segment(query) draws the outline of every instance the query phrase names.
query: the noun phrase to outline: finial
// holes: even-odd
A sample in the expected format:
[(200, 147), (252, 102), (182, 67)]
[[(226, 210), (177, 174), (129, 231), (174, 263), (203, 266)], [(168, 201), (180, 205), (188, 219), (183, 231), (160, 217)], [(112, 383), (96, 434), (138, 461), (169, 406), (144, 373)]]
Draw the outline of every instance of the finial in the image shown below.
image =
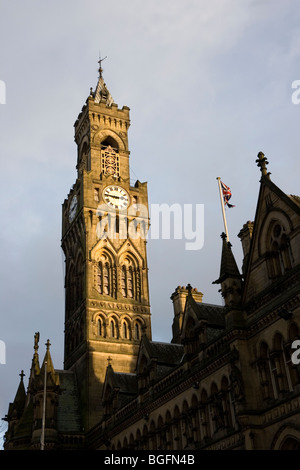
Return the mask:
[(110, 355), (107, 359), (108, 362), (108, 366), (111, 366), (112, 357), (111, 359)]
[(232, 247), (232, 243), (231, 245), (230, 241), (227, 240), (227, 235), (223, 232), (222, 231), (221, 237), (223, 241), (228, 242), (226, 243), (228, 247)]
[(107, 57), (106, 55), (102, 60), (101, 58), (101, 54), (99, 54), (99, 59), (98, 61), (99, 67), (98, 71), (99, 69), (99, 78), (102, 78), (102, 74), (103, 70), (102, 67), (102, 63)]
[(37, 352), (39, 347), (38, 345), (40, 336), (39, 332), (36, 332), (34, 336), (34, 350), (36, 354)]
[(49, 338), (45, 344), (47, 348), (47, 351), (49, 351), (51, 344)]
[(19, 375), (21, 378), (22, 383), (23, 381), (23, 379), (25, 375), (23, 369)]
[(192, 290), (192, 287), (189, 283), (186, 287), (186, 289), (187, 289), (189, 294), (190, 294)]
[(256, 160), (257, 166), (259, 166), (261, 170), (262, 176), (266, 176), (267, 178), (271, 178), (269, 177), (270, 173), (268, 172), (267, 171), (267, 166), (269, 162), (263, 153), (264, 152), (259, 152), (257, 156), (258, 157)]

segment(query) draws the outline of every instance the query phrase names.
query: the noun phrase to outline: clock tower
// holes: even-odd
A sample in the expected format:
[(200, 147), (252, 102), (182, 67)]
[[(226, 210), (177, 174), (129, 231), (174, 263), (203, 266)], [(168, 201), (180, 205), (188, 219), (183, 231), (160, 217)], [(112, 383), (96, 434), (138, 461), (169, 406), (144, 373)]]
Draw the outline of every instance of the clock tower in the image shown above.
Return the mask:
[(90, 93), (75, 123), (75, 140), (77, 147), (77, 179), (62, 206), (62, 246), (65, 256), (65, 337), (64, 368), (75, 372), (79, 389), (82, 418), (86, 431), (103, 418), (102, 391), (107, 366), (110, 362), (116, 372), (134, 373), (141, 336), (145, 335), (151, 340), (151, 329), (146, 246), (146, 236), (149, 225), (147, 183), (136, 182), (131, 186), (129, 166), (128, 130), (130, 125), (129, 108), (124, 105), (121, 110), (114, 102), (103, 79), (100, 59), (99, 76), (96, 89)]

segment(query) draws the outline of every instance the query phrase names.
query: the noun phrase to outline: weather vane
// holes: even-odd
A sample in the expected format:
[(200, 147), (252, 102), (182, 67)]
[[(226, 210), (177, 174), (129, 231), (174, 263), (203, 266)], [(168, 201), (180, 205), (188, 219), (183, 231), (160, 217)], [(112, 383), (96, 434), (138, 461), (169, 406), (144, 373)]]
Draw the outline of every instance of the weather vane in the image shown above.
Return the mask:
[(102, 71), (103, 71), (102, 67), (102, 63), (107, 57), (106, 55), (102, 60), (101, 58), (101, 54), (99, 54), (99, 58), (98, 62), (99, 66), (99, 73), (101, 78), (102, 76)]

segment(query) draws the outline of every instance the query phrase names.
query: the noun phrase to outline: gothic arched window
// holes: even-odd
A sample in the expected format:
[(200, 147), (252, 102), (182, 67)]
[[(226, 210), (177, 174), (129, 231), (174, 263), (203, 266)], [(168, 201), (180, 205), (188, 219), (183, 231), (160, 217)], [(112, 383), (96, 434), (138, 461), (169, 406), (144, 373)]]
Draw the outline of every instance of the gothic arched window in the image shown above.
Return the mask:
[(129, 299), (134, 297), (134, 284), (133, 273), (132, 266), (130, 266), (128, 270), (128, 274), (127, 285), (128, 289), (127, 290)]
[(227, 378), (223, 377), (221, 384), (221, 396), (222, 404), (224, 412), (225, 427), (233, 427), (233, 421), (234, 423), (232, 401), (231, 396), (229, 388), (229, 383)]
[(116, 141), (110, 137), (106, 138), (101, 144), (101, 173), (108, 175), (113, 175), (118, 177), (120, 175), (118, 146)]
[(115, 297), (116, 293), (115, 284), (115, 273), (116, 269), (114, 265), (112, 260), (113, 260), (112, 256), (108, 253), (104, 252), (100, 257), (100, 260), (95, 265), (95, 287), (99, 294), (107, 295), (108, 296)]
[(105, 323), (102, 317), (99, 317), (97, 321), (97, 335), (103, 337), (105, 337)]
[(259, 356), (257, 363), (260, 377), (260, 381), (262, 393), (262, 400), (268, 400), (274, 397), (274, 392), (273, 383), (271, 375), (271, 369), (269, 353), (269, 348), (267, 344), (263, 342), (260, 347), (260, 351)]
[(120, 282), (121, 292), (123, 296), (132, 299), (139, 301), (141, 300), (141, 282), (140, 269), (138, 265), (137, 260), (130, 256), (126, 256), (122, 261), (121, 259)]
[(288, 392), (290, 388), (290, 381), (288, 368), (284, 352), (283, 339), (281, 335), (277, 333), (274, 338), (273, 345), (273, 349), (270, 353), (271, 367), (275, 387), (276, 395), (282, 394)]
[(113, 320), (111, 320), (110, 325), (110, 335), (113, 339), (115, 336), (115, 324)]
[(97, 285), (97, 289), (100, 294), (104, 293), (103, 292), (103, 267), (101, 261), (98, 265), (97, 274), (97, 279), (96, 281)]
[(128, 328), (126, 322), (123, 322), (123, 338), (126, 339), (127, 339), (128, 335)]
[(66, 280), (66, 310), (69, 315), (73, 310), (75, 305), (75, 299), (76, 295), (75, 288), (75, 268), (73, 264), (72, 264), (67, 275)]
[(210, 428), (210, 414), (209, 409), (208, 396), (206, 390), (202, 390), (201, 394), (200, 403), (200, 424), (201, 424), (200, 428), (201, 438), (205, 439), (210, 436), (211, 433)]
[(121, 287), (122, 295), (125, 297), (127, 297), (127, 282), (126, 267), (124, 266), (122, 266), (121, 273)]
[(87, 143), (85, 142), (79, 154), (78, 164), (78, 168), (80, 172), (81, 171), (84, 169), (88, 171), (90, 170), (90, 164), (89, 151)]
[(109, 324), (109, 333), (111, 338), (116, 338), (116, 340), (119, 336), (118, 327), (118, 323), (116, 319), (115, 318), (111, 318)]
[(108, 263), (105, 263), (103, 267), (103, 293), (107, 295), (109, 295), (110, 291), (110, 286), (109, 271), (109, 267)]
[(287, 270), (291, 269), (292, 265), (292, 254), (289, 239), (284, 226), (279, 219), (271, 223), (268, 231), (267, 240), (267, 250), (266, 254), (268, 271), (269, 277), (272, 279), (280, 276), (284, 274)]
[(141, 339), (141, 335), (142, 329), (140, 321), (137, 320), (134, 325), (134, 338), (135, 340), (139, 340)]

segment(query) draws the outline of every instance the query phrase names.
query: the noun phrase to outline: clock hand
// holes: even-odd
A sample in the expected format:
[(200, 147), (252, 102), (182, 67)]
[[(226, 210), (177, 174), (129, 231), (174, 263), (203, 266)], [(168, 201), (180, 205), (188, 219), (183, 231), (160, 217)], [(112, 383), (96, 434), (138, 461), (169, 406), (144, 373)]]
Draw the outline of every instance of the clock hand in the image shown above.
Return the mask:
[(110, 197), (118, 199), (123, 199), (124, 201), (125, 197), (123, 196), (114, 195), (110, 194), (112, 195), (107, 196)]

